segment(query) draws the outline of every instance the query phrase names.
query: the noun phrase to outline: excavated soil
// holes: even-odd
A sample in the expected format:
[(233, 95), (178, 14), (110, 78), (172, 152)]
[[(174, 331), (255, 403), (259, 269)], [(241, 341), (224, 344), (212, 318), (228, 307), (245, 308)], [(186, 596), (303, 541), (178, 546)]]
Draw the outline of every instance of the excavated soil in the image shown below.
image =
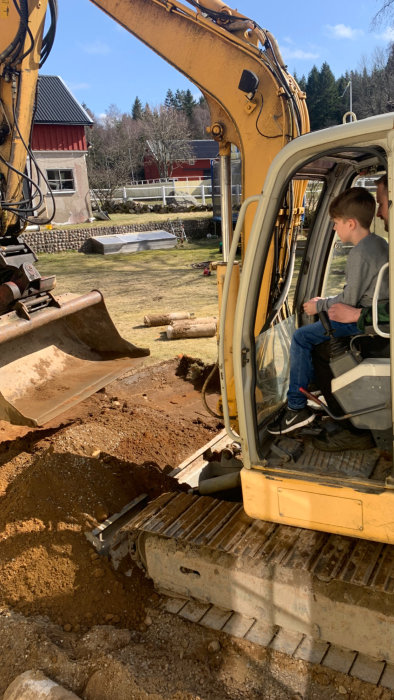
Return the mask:
[[(136, 628), (143, 621), (146, 602), (153, 588), (137, 568), (130, 577), (115, 573), (107, 561), (95, 553), (84, 535), (143, 492), (151, 499), (165, 491), (181, 489), (178, 482), (166, 475), (191, 453), (211, 439), (222, 425), (202, 408), (200, 394), (191, 383), (176, 375), (186, 363), (175, 360), (127, 377), (113, 384), (103, 393), (98, 393), (64, 417), (62, 425), (37, 431), (19, 430), (26, 435), (13, 441), (7, 441), (7, 424), (1, 425), (3, 441), (0, 445), (0, 494), (4, 495), (0, 516), (0, 554), (3, 570), (0, 592), (0, 604), (9, 604), (25, 615), (45, 614), (58, 624), (77, 631), (110, 621), (123, 626)], [(10, 426), (13, 435), (18, 429)]]
[[(80, 696), (92, 700), (112, 700), (156, 698), (340, 698), (390, 698), (389, 692), (285, 657), (192, 624), (165, 613), (151, 583), (133, 563), (115, 573), (106, 559), (98, 556), (84, 535), (143, 492), (152, 498), (165, 491), (183, 489), (169, 474), (173, 468), (221, 431), (222, 424), (202, 406), (200, 388), (209, 371), (200, 361), (180, 358), (125, 376), (43, 429), (33, 430), (0, 423), (0, 642), (2, 653), (0, 668), (0, 695), (18, 674), (29, 669), (39, 669)], [(207, 396), (211, 409), (216, 410), (217, 394)]]

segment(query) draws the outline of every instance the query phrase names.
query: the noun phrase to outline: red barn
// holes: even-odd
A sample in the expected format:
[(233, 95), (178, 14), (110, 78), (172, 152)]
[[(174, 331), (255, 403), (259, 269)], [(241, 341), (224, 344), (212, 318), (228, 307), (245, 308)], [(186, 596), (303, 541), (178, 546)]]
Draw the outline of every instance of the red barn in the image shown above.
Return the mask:
[[(171, 179), (176, 178), (195, 178), (199, 177), (204, 178), (211, 178), (211, 160), (217, 158), (219, 150), (217, 141), (208, 140), (191, 140), (189, 144), (194, 155), (190, 161), (183, 163), (175, 163), (171, 175)], [(148, 140), (147, 145), (148, 150), (144, 158), (144, 171), (146, 180), (155, 180), (159, 179), (159, 171), (149, 152), (150, 145)]]

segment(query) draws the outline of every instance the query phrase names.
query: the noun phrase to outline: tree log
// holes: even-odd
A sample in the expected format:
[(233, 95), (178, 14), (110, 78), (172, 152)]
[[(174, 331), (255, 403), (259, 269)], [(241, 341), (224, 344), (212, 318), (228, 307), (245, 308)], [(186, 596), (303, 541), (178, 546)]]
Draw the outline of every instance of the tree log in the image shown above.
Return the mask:
[(215, 323), (217, 327), (217, 317), (199, 317), (191, 319), (175, 320), (171, 321), (170, 325), (174, 328), (183, 327), (187, 328), (188, 327), (201, 324), (205, 325)]
[(191, 338), (204, 337), (213, 337), (216, 333), (216, 322), (212, 322), (210, 323), (199, 323), (192, 325), (175, 327), (171, 325), (166, 328), (167, 339)]
[(13, 682), (9, 685), (4, 694), (3, 700), (78, 700), (79, 697), (72, 692), (67, 690), (51, 680), (39, 670), (29, 670), (16, 677)]
[(161, 314), (152, 314), (144, 316), (144, 325), (151, 327), (152, 326), (161, 326), (168, 325), (171, 321), (175, 320), (188, 319), (192, 318), (194, 314), (187, 312), (171, 312), (173, 313)]

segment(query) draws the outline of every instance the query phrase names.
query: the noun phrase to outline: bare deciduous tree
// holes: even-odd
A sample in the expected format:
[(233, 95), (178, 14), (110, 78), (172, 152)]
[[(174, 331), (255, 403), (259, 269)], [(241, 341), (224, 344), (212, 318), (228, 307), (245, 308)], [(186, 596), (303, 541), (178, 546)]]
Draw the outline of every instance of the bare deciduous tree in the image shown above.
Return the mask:
[(141, 166), (145, 144), (145, 140), (141, 120), (133, 120), (130, 115), (123, 114), (112, 104), (103, 120), (96, 119), (89, 137), (90, 147), (87, 162), (90, 187), (94, 189), (102, 207), (105, 201), (112, 199), (114, 190), (118, 187), (130, 183), (135, 177), (141, 176)]
[(394, 49), (392, 44), (388, 50), (378, 49), (373, 53), (372, 59), (368, 63), (365, 59), (359, 73), (358, 71), (350, 73), (353, 89), (353, 108), (358, 118), (364, 118), (369, 116), (392, 111), (394, 106), (394, 73), (393, 69), (394, 55)]
[(193, 161), (193, 152), (190, 145), (190, 133), (187, 118), (183, 113), (171, 107), (159, 106), (144, 115), (142, 122), (144, 132), (148, 147), (147, 158), (156, 165), (160, 178), (165, 179), (171, 177), (174, 167), (178, 163)]
[(384, 0), (383, 4), (373, 17), (372, 22), (372, 26), (376, 27), (381, 25), (387, 21), (390, 21), (394, 16), (394, 0)]
[(185, 109), (179, 104), (177, 108), (168, 103), (172, 94), (169, 90), (169, 96), (165, 106), (153, 108), (147, 104), (143, 108), (140, 100), (136, 97), (130, 114), (120, 112), (116, 105), (110, 105), (104, 117), (98, 118), (91, 114), (94, 124), (87, 137), (90, 145), (87, 162), (90, 185), (102, 207), (113, 198), (114, 190), (144, 177), (144, 155), (147, 151), (147, 140), (150, 146), (150, 160), (156, 163), (161, 178), (167, 178), (171, 176), (174, 166), (182, 162), (193, 161), (193, 153), (189, 139), (198, 138), (206, 138), (206, 127), (210, 122), (208, 106), (203, 98), (196, 104), (189, 90), (184, 93), (177, 92), (185, 97)]
[(193, 129), (193, 137), (197, 139), (207, 139), (207, 128), (210, 124), (210, 115), (208, 106), (205, 101), (194, 107), (192, 116), (191, 121)]

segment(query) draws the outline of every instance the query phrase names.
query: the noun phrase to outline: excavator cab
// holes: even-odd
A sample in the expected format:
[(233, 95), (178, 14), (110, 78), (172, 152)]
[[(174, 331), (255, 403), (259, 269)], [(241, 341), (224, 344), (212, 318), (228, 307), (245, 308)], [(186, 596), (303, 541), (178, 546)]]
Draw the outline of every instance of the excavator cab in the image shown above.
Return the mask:
[[(322, 402), (320, 417), (311, 424), (289, 435), (275, 436), (268, 433), (267, 425), (284, 404), (288, 387), (290, 343), (295, 327), (315, 321), (303, 312), (303, 303), (312, 297), (336, 295), (343, 287), (347, 249), (336, 238), (329, 215), (329, 201), (344, 189), (363, 183), (367, 176), (372, 184), (385, 172), (389, 177), (389, 200), (394, 163), (392, 159), (393, 119), (390, 114), (332, 128), (324, 141), (325, 132), (305, 135), (287, 145), (272, 163), (258, 204), (242, 272), (233, 338), (235, 387), (244, 464), (241, 474), (244, 509), (253, 518), (394, 544), (392, 513), (394, 505), (392, 403), (393, 356), (390, 352), (390, 327), (380, 324), (375, 307), (371, 326), (337, 350), (335, 361), (328, 355), (315, 360), (316, 377), (326, 377), (326, 385), (314, 387)], [(286, 241), (286, 228), (279, 225), (281, 212), (288, 209), (294, 182), (308, 179), (308, 189), (316, 199), (308, 229), (301, 232), (302, 256), (296, 256), (297, 247)], [(345, 420), (349, 421), (354, 442), (347, 450), (323, 451), (314, 446), (314, 438)], [(370, 431), (370, 449), (358, 449), (358, 431)], [(375, 298), (379, 299), (379, 288), (390, 267), (389, 263), (382, 267), (376, 283)], [(266, 296), (266, 317), (260, 325), (256, 322), (262, 302), (262, 289)], [(375, 218), (375, 232), (386, 237), (381, 221)], [(282, 268), (278, 263), (282, 249), (287, 251)], [(389, 229), (394, 231), (394, 222), (390, 211)], [(291, 212), (287, 218), (290, 232)]]

